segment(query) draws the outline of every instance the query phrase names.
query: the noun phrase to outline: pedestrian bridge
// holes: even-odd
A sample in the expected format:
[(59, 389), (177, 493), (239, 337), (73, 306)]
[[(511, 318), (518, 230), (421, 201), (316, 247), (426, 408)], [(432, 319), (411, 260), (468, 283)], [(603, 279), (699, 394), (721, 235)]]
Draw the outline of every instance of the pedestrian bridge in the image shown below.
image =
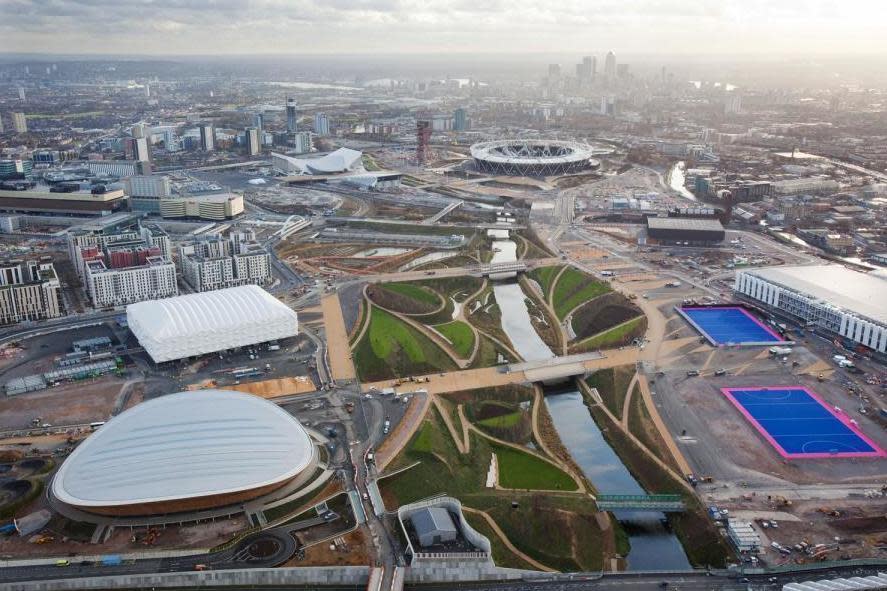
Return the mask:
[(528, 268), (526, 263), (517, 261), (519, 262), (511, 262), (489, 263), (475, 266), (472, 270), (475, 273), (479, 273), (483, 276), (506, 274), (525, 272)]
[(681, 495), (661, 494), (651, 495), (598, 495), (596, 501), (600, 511), (618, 511), (623, 510), (632, 511), (682, 512), (686, 509)]

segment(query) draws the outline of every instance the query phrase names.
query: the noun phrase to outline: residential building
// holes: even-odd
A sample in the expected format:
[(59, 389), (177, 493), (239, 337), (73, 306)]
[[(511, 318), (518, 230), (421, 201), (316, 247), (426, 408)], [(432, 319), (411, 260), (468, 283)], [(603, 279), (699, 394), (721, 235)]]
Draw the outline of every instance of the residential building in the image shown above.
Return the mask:
[(170, 297), (178, 295), (175, 266), (170, 260), (160, 256), (147, 256), (144, 265), (120, 268), (108, 268), (103, 260), (89, 260), (85, 266), (85, 287), (93, 305), (97, 308), (115, 307), (142, 301)]
[(286, 114), (287, 134), (290, 135), (296, 134), (298, 128), (297, 125), (297, 112), (296, 99), (287, 96), (286, 101)]
[(210, 123), (202, 123), (199, 125), (200, 145), (201, 150), (208, 152), (215, 150), (215, 133), (213, 125)]
[(313, 148), (313, 142), (310, 132), (297, 132), (291, 135), (291, 142), (294, 152), (301, 154), (310, 152)]
[(226, 239), (220, 236), (215, 236), (179, 246), (179, 261), (183, 278), (194, 289), (199, 292), (251, 284), (261, 285), (269, 283), (272, 277), (270, 254), (256, 242), (254, 232), (233, 233)]
[(260, 153), (261, 147), (258, 128), (254, 127), (247, 127), (244, 131), (244, 137), (247, 156), (254, 156)]
[(24, 321), (42, 320), (61, 316), (59, 297), (60, 284), (51, 259), (47, 256), (37, 260), (24, 261), (20, 260), (0, 262), (0, 325)]
[(28, 128), (26, 116), (23, 112), (13, 112), (12, 114), (13, 128), (15, 132), (19, 134), (23, 134), (28, 132)]
[(469, 127), (468, 124), (467, 111), (463, 108), (458, 108), (454, 111), (453, 124), (453, 130), (459, 132), (467, 131)]
[(323, 113), (316, 113), (314, 119), (314, 132), (319, 136), (330, 136), (330, 130), (329, 119), (327, 115)]

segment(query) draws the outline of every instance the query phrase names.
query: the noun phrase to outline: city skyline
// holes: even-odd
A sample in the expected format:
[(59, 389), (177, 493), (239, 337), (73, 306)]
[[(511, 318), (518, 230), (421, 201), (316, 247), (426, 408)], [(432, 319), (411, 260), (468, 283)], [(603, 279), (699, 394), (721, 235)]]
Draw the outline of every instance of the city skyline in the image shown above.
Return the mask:
[(801, 5), (730, 0), (700, 5), (667, 0), (601, 1), (590, 3), (569, 0), (537, 4), (528, 0), (476, 2), (453, 0), (431, 3), (410, 0), (304, 1), (284, 3), (271, 0), (253, 2), (169, 0), (148, 3), (128, 1), (112, 3), (92, 0), (55, 0), (48, 5), (30, 0), (0, 0), (0, 52), (90, 54), (120, 53), (146, 55), (355, 54), (403, 54), (484, 52), (518, 55), (543, 52), (617, 47), (629, 54), (682, 55), (807, 55), (812, 56), (879, 55), (887, 50), (887, 40), (880, 33), (887, 21), (887, 5), (869, 0), (855, 0), (839, 3), (828, 0), (812, 0)]

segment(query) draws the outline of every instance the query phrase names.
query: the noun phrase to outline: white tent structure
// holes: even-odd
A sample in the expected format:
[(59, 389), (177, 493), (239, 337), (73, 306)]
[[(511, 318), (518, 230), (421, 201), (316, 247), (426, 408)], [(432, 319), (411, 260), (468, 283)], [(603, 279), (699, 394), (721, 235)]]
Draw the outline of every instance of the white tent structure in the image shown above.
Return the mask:
[(362, 163), (362, 152), (347, 148), (340, 148), (324, 156), (317, 158), (297, 158), (277, 153), (272, 153), (272, 161), (274, 169), (284, 174), (321, 175), (348, 172), (360, 172), (364, 170)]
[(248, 285), (219, 290), (135, 303), (127, 306), (127, 318), (130, 329), (153, 360), (158, 363), (291, 337), (298, 334), (297, 314), (259, 286)]

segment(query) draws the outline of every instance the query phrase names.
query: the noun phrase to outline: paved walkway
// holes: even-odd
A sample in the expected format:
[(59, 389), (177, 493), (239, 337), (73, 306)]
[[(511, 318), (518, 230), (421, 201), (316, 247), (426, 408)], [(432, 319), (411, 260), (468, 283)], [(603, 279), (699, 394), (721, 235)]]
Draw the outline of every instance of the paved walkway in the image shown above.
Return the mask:
[(356, 372), (352, 361), (348, 338), (348, 334), (346, 329), (339, 299), (337, 293), (324, 296), (321, 300), (321, 307), (323, 314), (332, 376), (334, 380), (350, 380), (356, 378)]

